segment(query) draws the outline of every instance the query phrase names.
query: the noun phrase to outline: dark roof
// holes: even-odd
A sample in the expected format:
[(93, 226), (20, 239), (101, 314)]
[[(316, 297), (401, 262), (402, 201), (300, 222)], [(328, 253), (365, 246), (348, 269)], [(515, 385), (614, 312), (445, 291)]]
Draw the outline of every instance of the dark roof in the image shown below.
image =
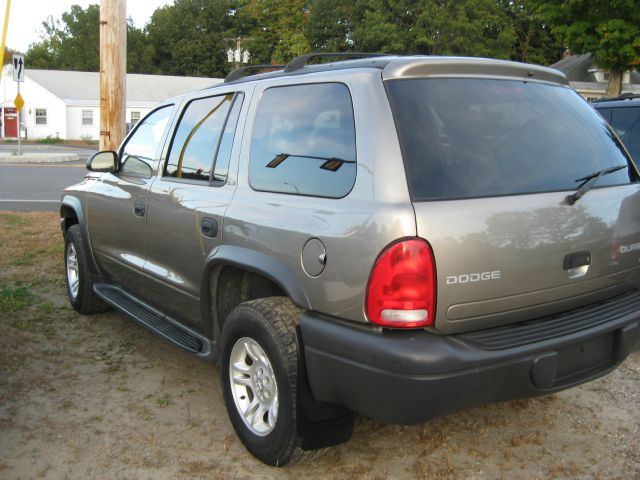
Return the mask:
[(587, 54), (577, 55), (570, 55), (549, 66), (558, 70), (559, 70), (565, 74), (569, 81), (578, 82), (595, 82), (596, 80), (594, 74), (588, 70), (594, 68), (592, 54), (588, 53)]
[(597, 108), (624, 107), (640, 107), (640, 94), (624, 94), (616, 98), (603, 98), (595, 100), (592, 104)]

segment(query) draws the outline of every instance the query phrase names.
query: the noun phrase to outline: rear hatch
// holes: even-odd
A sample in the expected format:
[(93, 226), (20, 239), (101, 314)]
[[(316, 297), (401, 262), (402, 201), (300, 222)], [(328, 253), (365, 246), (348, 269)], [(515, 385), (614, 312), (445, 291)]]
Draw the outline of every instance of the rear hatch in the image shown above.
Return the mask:
[[(605, 122), (561, 78), (554, 83), (551, 69), (541, 80), (517, 64), (510, 70), (501, 62), (494, 73), (483, 63), (481, 75), (474, 75), (473, 67), (449, 76), (440, 66), (437, 76), (430, 77), (428, 68), (422, 68), (420, 75), (386, 74), (385, 83), (394, 114), (416, 216), (418, 236), (426, 239), (433, 249), (437, 272), (436, 328), (443, 333), (467, 331), (550, 315), (607, 299), (640, 286), (640, 193), (637, 169)], [(574, 203), (566, 199), (586, 180), (575, 181), (612, 167), (621, 167), (588, 182), (583, 196)]]

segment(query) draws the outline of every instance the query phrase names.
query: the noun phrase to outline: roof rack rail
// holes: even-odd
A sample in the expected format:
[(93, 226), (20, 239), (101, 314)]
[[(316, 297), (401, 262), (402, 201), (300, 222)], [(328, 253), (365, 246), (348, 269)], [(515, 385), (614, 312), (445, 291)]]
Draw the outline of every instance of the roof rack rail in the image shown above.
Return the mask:
[(634, 93), (629, 93), (631, 92), (627, 93), (624, 93), (616, 97), (612, 97), (595, 99), (592, 103), (597, 103), (601, 102), (610, 101), (630, 99), (636, 99), (640, 98), (640, 94)]
[(342, 57), (349, 59), (366, 58), (384, 56), (386, 56), (390, 54), (372, 53), (344, 52), (328, 53), (330, 52), (323, 52), (321, 53), (312, 53), (299, 56), (290, 61), (286, 66), (284, 70), (286, 72), (292, 72), (303, 68), (310, 59), (315, 58)]
[(281, 69), (285, 67), (285, 65), (275, 64), (263, 64), (259, 65), (248, 65), (237, 68), (230, 72), (224, 79), (224, 83), (228, 83), (240, 79), (246, 71), (256, 69)]

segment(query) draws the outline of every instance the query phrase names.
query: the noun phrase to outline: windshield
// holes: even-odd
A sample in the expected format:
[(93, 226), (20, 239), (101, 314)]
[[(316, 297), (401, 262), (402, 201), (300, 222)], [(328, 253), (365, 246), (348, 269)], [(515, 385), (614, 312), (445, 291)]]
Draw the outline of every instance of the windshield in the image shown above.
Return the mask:
[(602, 118), (572, 90), (565, 87), (531, 82), (489, 79), (441, 79), (388, 80), (387, 87), (404, 156), (413, 201), (452, 199), (569, 190), (575, 190), (579, 185), (576, 180), (597, 171), (623, 164), (628, 167), (599, 178), (598, 187), (636, 182), (638, 176), (635, 168)]

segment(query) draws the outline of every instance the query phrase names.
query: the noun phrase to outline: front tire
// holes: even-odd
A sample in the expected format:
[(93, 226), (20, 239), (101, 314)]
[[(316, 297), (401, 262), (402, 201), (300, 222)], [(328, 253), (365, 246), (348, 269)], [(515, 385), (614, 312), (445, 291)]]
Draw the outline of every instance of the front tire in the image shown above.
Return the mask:
[(74, 309), (80, 313), (85, 314), (104, 312), (109, 307), (93, 292), (93, 283), (88, 266), (88, 253), (85, 247), (80, 228), (78, 224), (70, 226), (65, 235), (65, 251), (64, 255), (65, 263), (65, 272), (67, 291), (69, 300)]
[(301, 440), (297, 433), (297, 381), (298, 351), (296, 325), (301, 312), (286, 297), (271, 297), (246, 302), (239, 305), (230, 313), (223, 326), (220, 345), (221, 352), (220, 379), (225, 403), (232, 425), (243, 444), (254, 456), (269, 465), (282, 466), (299, 462), (312, 452), (305, 452), (300, 448)]

